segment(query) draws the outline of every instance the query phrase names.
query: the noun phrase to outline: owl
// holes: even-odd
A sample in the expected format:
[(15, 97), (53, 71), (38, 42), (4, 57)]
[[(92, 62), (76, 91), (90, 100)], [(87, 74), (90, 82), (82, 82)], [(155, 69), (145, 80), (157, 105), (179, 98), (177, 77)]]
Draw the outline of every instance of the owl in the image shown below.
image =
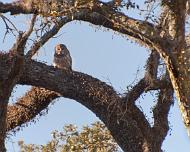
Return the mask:
[(60, 69), (71, 70), (72, 68), (72, 59), (70, 55), (70, 53), (66, 46), (63, 44), (59, 44), (55, 46), (55, 51), (54, 55), (53, 66)]

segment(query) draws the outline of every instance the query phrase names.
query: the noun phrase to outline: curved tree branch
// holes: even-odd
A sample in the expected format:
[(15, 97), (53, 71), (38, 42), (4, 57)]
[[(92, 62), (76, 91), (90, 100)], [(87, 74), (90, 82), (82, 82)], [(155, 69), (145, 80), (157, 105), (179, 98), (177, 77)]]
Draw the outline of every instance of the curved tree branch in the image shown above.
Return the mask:
[(52, 101), (53, 100), (59, 97), (60, 96), (56, 93), (52, 91), (49, 91), (43, 88), (33, 87), (32, 88), (32, 89), (23, 96), (25, 97), (21, 97), (15, 104), (11, 105), (8, 106), (7, 113), (7, 131), (14, 130), (15, 130), (16, 127), (18, 127), (17, 130), (20, 129), (19, 127), (26, 123), (30, 121), (38, 115), (42, 113), (42, 110), (47, 109), (48, 106)]
[[(114, 90), (114, 89), (105, 83), (98, 80), (88, 75), (79, 72), (71, 71), (67, 71), (56, 69), (51, 66), (46, 65), (35, 61), (29, 61), (27, 60), (24, 65), (24, 71), (22, 76), (19, 82), (21, 84), (33, 85), (38, 87), (42, 87), (51, 90), (53, 90), (65, 97), (73, 99), (79, 102), (88, 108), (96, 114), (106, 125), (111, 132), (118, 143), (124, 150), (132, 151), (137, 150), (141, 151), (143, 146), (148, 144), (147, 140), (142, 133), (140, 126), (137, 125), (139, 121), (146, 120), (142, 112), (137, 108), (132, 106), (128, 107), (126, 103), (121, 100), (121, 99)], [(116, 132), (119, 128), (120, 133)], [(138, 117), (140, 113), (142, 117)], [(148, 127), (147, 125), (143, 127)]]
[[(35, 12), (42, 15), (47, 16), (55, 16), (71, 17), (73, 21), (74, 20), (80, 20), (89, 22), (96, 25), (100, 25), (118, 32), (121, 33), (125, 34), (133, 38), (141, 44), (146, 46), (149, 47), (155, 48), (155, 45), (158, 45), (163, 46), (163, 44), (167, 44), (171, 46), (172, 45), (170, 41), (170, 40), (165, 37), (163, 38), (162, 34), (160, 33), (164, 32), (158, 27), (146, 21), (143, 21), (128, 17), (128, 16), (123, 13), (116, 10), (111, 7), (106, 3), (100, 2), (101, 1), (96, 1), (91, 4), (88, 4), (77, 7), (75, 7), (71, 5), (67, 6), (63, 6), (61, 10), (55, 10), (57, 14), (52, 14), (52, 11), (46, 12), (48, 11), (43, 12), (44, 6), (48, 2), (39, 1), (44, 4), (42, 5), (38, 4), (39, 2), (35, 0), (28, 1), (26, 0), (25, 4), (21, 1), (14, 2), (8, 4), (0, 3), (0, 12), (3, 13), (9, 12), (14, 13), (21, 13), (25, 14), (31, 12), (29, 13), (33, 13)], [(12, 12), (15, 10), (20, 10), (20, 12)], [(51, 5), (50, 7), (48, 4), (47, 8), (49, 6), (51, 11)], [(31, 4), (26, 4), (29, 3)], [(29, 6), (31, 7), (26, 7)], [(35, 8), (37, 7), (38, 9)]]

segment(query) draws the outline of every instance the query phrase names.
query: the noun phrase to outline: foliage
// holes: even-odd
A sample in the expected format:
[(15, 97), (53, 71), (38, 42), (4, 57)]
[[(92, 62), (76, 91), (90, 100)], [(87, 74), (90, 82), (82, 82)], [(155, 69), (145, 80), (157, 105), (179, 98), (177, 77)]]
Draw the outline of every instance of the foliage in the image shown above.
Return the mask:
[(100, 122), (96, 122), (89, 126), (84, 126), (81, 131), (74, 125), (72, 124), (64, 126), (63, 131), (60, 132), (56, 130), (52, 132), (52, 139), (48, 143), (43, 145), (29, 144), (25, 144), (24, 141), (19, 141), (20, 151), (23, 152), (58, 152), (56, 151), (65, 152), (94, 152), (115, 152), (118, 150), (118, 146), (114, 140), (110, 133), (105, 126), (105, 125)]

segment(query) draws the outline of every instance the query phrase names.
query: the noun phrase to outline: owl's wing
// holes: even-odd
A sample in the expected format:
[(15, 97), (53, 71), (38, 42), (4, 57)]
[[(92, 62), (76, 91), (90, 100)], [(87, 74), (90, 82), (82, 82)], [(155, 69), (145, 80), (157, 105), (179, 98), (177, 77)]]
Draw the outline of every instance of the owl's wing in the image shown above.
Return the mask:
[(67, 56), (65, 56), (66, 59), (68, 63), (66, 63), (70, 66), (68, 67), (72, 67), (72, 59), (69, 53)]

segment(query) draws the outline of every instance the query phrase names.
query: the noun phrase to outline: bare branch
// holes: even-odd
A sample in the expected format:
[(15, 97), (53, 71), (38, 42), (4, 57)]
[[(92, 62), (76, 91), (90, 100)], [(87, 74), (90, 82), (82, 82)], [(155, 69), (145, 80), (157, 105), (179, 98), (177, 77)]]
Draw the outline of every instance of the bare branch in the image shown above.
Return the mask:
[(127, 92), (125, 97), (123, 99), (125, 102), (133, 104), (132, 103), (134, 104), (135, 101), (143, 94), (145, 90), (148, 86), (148, 84), (144, 78), (142, 79), (134, 86), (133, 86), (131, 90)]
[(23, 37), (24, 37), (28, 38), (31, 34), (33, 31), (33, 27), (34, 27), (37, 15), (35, 14), (33, 14), (30, 24), (29, 29), (24, 33)]
[[(157, 80), (157, 71), (159, 60), (159, 56), (157, 52), (156, 51), (152, 51), (149, 58), (148, 58), (146, 66), (146, 70), (144, 78), (139, 81), (135, 86), (133, 86), (131, 90), (127, 92), (125, 97), (123, 98), (126, 102), (130, 103), (134, 103), (140, 96), (145, 90), (146, 92), (148, 87), (149, 89), (149, 87), (158, 89), (160, 89), (156, 87), (155, 88), (155, 83), (152, 82), (158, 81), (159, 82), (161, 81)], [(156, 85), (156, 86), (160, 86), (161, 85)]]
[(152, 50), (150, 55), (147, 61), (146, 66), (145, 79), (148, 81), (146, 82), (150, 82), (157, 79), (157, 74), (159, 62), (160, 57), (157, 51), (156, 50)]
[[(15, 30), (18, 34), (19, 32), (15, 25), (5, 16), (1, 13), (0, 12), (0, 16), (5, 24), (6, 28), (6, 29), (3, 40), (4, 41), (7, 34), (10, 32), (15, 36), (16, 36), (14, 33)], [(13, 28), (12, 28), (7, 24), (10, 23)]]
[[(173, 90), (170, 86), (170, 88), (166, 87), (168, 88), (162, 89), (160, 91), (158, 97), (157, 103), (153, 110), (154, 121), (154, 125), (152, 129), (152, 131), (154, 135), (153, 137), (155, 142), (159, 143), (160, 147), (161, 146), (168, 132), (169, 128), (168, 116), (170, 108), (174, 101), (173, 100)], [(156, 137), (158, 138), (155, 138)]]
[(66, 17), (65, 18), (61, 18), (60, 20), (56, 22), (53, 28), (47, 32), (37, 41), (33, 44), (31, 48), (26, 55), (27, 58), (32, 58), (32, 56), (36, 54), (40, 47), (44, 45), (48, 40), (58, 33), (62, 26), (71, 21), (71, 19)]

